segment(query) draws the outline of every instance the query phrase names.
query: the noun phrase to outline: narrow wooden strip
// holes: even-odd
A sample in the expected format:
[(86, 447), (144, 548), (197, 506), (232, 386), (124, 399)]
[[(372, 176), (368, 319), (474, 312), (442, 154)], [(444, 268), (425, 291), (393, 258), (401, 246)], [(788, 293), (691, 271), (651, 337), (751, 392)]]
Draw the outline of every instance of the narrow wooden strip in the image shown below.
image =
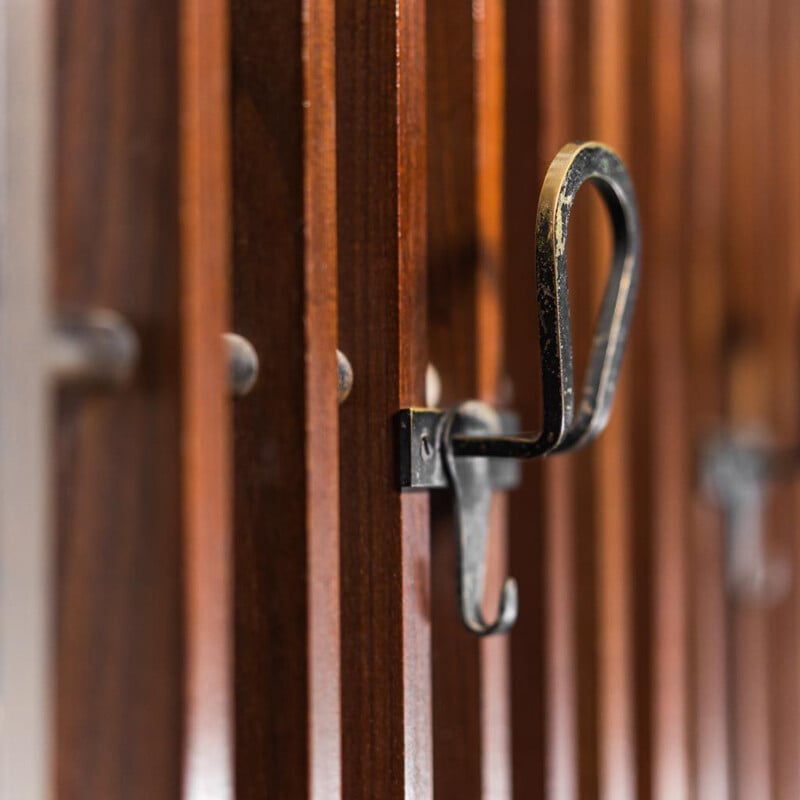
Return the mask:
[[(762, 260), (769, 252), (762, 244), (763, 231), (770, 225), (771, 187), (765, 179), (766, 153), (762, 143), (769, 137), (768, 118), (770, 91), (768, 69), (768, 4), (754, 4), (733, 0), (727, 6), (726, 40), (727, 56), (726, 88), (728, 147), (726, 169), (725, 263), (730, 277), (726, 299), (729, 331), (726, 356), (728, 404), (728, 425), (741, 428), (771, 426), (770, 395), (766, 390), (770, 377), (770, 356), (765, 338), (766, 321), (772, 312), (763, 278)], [(739, 797), (770, 797), (773, 791), (770, 772), (771, 732), (768, 697), (770, 674), (767, 643), (766, 610), (751, 598), (728, 592), (732, 616), (732, 667), (734, 671), (732, 697), (733, 789)]]
[(341, 796), (341, 746), (339, 564), (339, 483), (335, 478), (339, 469), (338, 417), (336, 364), (337, 322), (336, 139), (335, 128), (335, 0), (324, 0), (306, 5), (303, 34), (305, 119), (305, 238), (306, 434), (308, 583), (308, 646), (310, 782), (309, 797), (315, 800), (334, 800)]
[[(505, 69), (506, 133), (504, 153), (504, 225), (503, 258), (505, 265), (504, 334), (510, 397), (505, 398), (522, 417), (524, 428), (537, 426), (542, 411), (539, 396), (537, 320), (531, 309), (536, 297), (534, 224), (541, 165), (538, 149), (540, 122), (538, 72), (539, 48), (530, 46), (539, 39), (539, 11), (532, 3), (512, 1), (506, 4)], [(545, 593), (558, 579), (545, 565), (546, 536), (542, 482), (543, 464), (537, 463), (524, 466), (521, 486), (508, 496), (508, 559), (519, 588), (519, 617), (510, 638), (510, 694), (513, 789), (516, 796), (534, 798), (545, 797), (547, 749), (545, 735), (548, 718), (546, 714), (545, 655), (556, 651), (545, 646)]]
[(134, 384), (117, 393), (94, 396), (79, 392), (62, 395), (58, 411), (57, 491), (58, 579), (57, 709), (57, 789), (59, 798), (130, 797), (175, 798), (180, 792), (184, 726), (183, 467), (183, 385), (179, 203), (180, 81), (179, 3), (154, 0), (134, 4), (63, 0), (57, 3), (56, 190), (53, 211), (56, 221), (55, 301), (58, 308), (106, 306), (126, 316), (141, 334), (141, 359)]
[(48, 2), (24, 0), (0, 3), (0, 286), (0, 545), (0, 797), (41, 800), (52, 794), (52, 736), (54, 725), (52, 678), (53, 577), (52, 486), (49, 464), (50, 415), (49, 388), (45, 372), (48, 323), (47, 275), (52, 257), (51, 162), (52, 10)]
[[(430, 358), (442, 380), (441, 406), (448, 407), (476, 396), (480, 342), (478, 299), (478, 249), (476, 172), (477, 139), (476, 70), (472, 4), (469, 0), (435, 0), (427, 7), (427, 111), (428, 115), (427, 192), (428, 337)], [(482, 796), (481, 685), (480, 640), (465, 629), (459, 617), (457, 548), (455, 542), (452, 498), (449, 493), (440, 493), (432, 501), (431, 559), (434, 789), (436, 798), (470, 798), (477, 800)]]
[(400, 495), (397, 485), (391, 418), (400, 407), (422, 403), (426, 357), (425, 246), (425, 9), (422, 3), (403, 0), (396, 4), (376, 4), (360, 0), (343, 0), (336, 5), (337, 138), (358, 145), (338, 148), (339, 318), (340, 347), (350, 356), (356, 378), (352, 394), (340, 411), (341, 491), (343, 795), (349, 798), (427, 798), (432, 796), (429, 548), (428, 501), (425, 493)]
[[(598, 705), (599, 791), (601, 797), (616, 800), (633, 797), (635, 790), (631, 635), (632, 631), (630, 543), (631, 539), (630, 494), (625, 477), (628, 473), (630, 414), (630, 359), (624, 365), (615, 396), (613, 416), (606, 431), (591, 447), (587, 458), (591, 459), (595, 498), (593, 511), (597, 546), (598, 660)], [(590, 39), (591, 135), (609, 144), (625, 158), (628, 147), (628, 106), (626, 78), (630, 47), (627, 24), (629, 17), (627, 0), (592, 4)], [(597, 308), (605, 286), (607, 266), (597, 259), (590, 280), (592, 303)], [(592, 226), (592, 246), (595, 253), (609, 254), (606, 222)]]
[[(631, 474), (635, 523), (632, 544), (635, 559), (632, 574), (635, 601), (632, 606), (636, 629), (638, 794), (645, 797), (682, 799), (688, 796), (688, 734), (686, 548), (687, 497), (693, 473), (685, 438), (677, 433), (686, 429), (684, 409), (683, 278), (676, 265), (683, 263), (683, 127), (683, 84), (680, 71), (682, 47), (682, 7), (676, 0), (662, 0), (647, 4), (632, 4), (632, 53), (637, 62), (631, 72), (632, 164), (640, 205), (644, 248), (643, 279), (633, 340), (635, 364)], [(637, 42), (650, 42), (650, 46), (636, 47)]]
[(262, 370), (253, 392), (235, 403), (236, 608), (236, 797), (339, 797), (340, 789), (338, 494), (337, 484), (338, 414), (336, 395), (336, 245), (333, 4), (329, 1), (308, 6), (289, 0), (275, 4), (238, 0), (232, 2), (234, 123), (234, 328), (255, 344)]
[(230, 422), (226, 365), (222, 336), (229, 328), (230, 180), (228, 2), (183, 0), (181, 7), (181, 323), (183, 346), (183, 513), (185, 524), (186, 688), (183, 794), (188, 798), (213, 797), (222, 800), (233, 797), (232, 651), (232, 536)]
[[(478, 354), (477, 363), (477, 396), (496, 407), (510, 400), (505, 370), (503, 317), (505, 313), (504, 215), (505, 83), (505, 61), (506, 21), (504, 4), (484, 1), (473, 3), (473, 30), (475, 69), (476, 127), (476, 199), (478, 248), (476, 297)], [(482, 797), (499, 800), (512, 797), (510, 647), (509, 636), (485, 638), (481, 643), (481, 735)], [(507, 553), (507, 497), (496, 497), (489, 528), (485, 609), (487, 615), (496, 613), (497, 601), (509, 572)]]
[[(525, 465), (522, 486), (509, 496), (510, 563), (520, 591), (520, 618), (511, 637), (511, 702), (514, 796), (535, 798), (576, 796), (578, 761), (576, 731), (576, 707), (572, 503), (568, 492), (572, 463), (564, 457)], [(505, 207), (504, 211), (506, 275), (505, 327), (508, 372), (513, 383), (513, 404), (529, 428), (538, 425), (541, 414), (537, 318), (532, 312), (536, 301), (534, 225), (539, 189), (548, 163), (560, 146), (573, 137), (570, 123), (571, 103), (566, 99), (574, 67), (569, 4), (547, 3), (538, 7), (526, 2), (509, 2), (506, 11), (506, 98)]]
[[(725, 271), (722, 258), (723, 216), (723, 168), (725, 157), (723, 35), (723, 0), (691, 0), (687, 8), (687, 46), (686, 51), (688, 192), (686, 282), (688, 300), (686, 350), (687, 385), (692, 387), (690, 426), (693, 441), (700, 442), (718, 425), (724, 410), (722, 348), (725, 320)], [(724, 569), (724, 535), (719, 518), (697, 488), (692, 497), (689, 533), (691, 627), (690, 632), (690, 696), (691, 786), (698, 800), (711, 800), (729, 795), (729, 729), (726, 603)]]
[[(769, 166), (770, 194), (774, 201), (770, 214), (775, 233), (770, 236), (770, 260), (777, 274), (770, 276), (769, 301), (774, 311), (767, 319), (770, 354), (775, 358), (773, 404), (776, 437), (783, 444), (799, 441), (797, 397), (799, 391), (798, 326), (800, 303), (800, 232), (796, 223), (800, 199), (800, 156), (795, 145), (800, 135), (800, 109), (795, 101), (800, 71), (800, 6), (786, 0), (774, 0), (769, 23), (771, 96)], [(796, 532), (800, 498), (796, 481), (774, 486), (769, 527), (775, 532), (768, 542), (770, 557), (788, 566), (792, 573), (787, 594), (774, 610), (769, 632), (772, 669), (769, 680), (773, 741), (771, 770), (775, 797), (784, 800), (800, 796), (800, 613), (800, 549)]]

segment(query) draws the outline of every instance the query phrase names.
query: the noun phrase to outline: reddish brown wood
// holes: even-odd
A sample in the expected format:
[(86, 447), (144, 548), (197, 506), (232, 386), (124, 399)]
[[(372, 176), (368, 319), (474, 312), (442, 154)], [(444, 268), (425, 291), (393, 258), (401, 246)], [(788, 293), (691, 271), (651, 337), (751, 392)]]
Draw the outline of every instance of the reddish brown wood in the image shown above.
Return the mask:
[(186, 634), (185, 744), (182, 788), (187, 797), (209, 796), (223, 800), (233, 797), (232, 651), (232, 581), (230, 412), (227, 387), (227, 370), (222, 335), (229, 327), (230, 183), (228, 6), (225, 0), (199, 3), (195, 0), (182, 0), (180, 33), (181, 71), (181, 259), (182, 411), (184, 438), (182, 449)]
[[(443, 380), (442, 404), (448, 406), (476, 396), (496, 406), (502, 380), (502, 281), (503, 15), (499, 6), (459, 2), (429, 4), (427, 20), (428, 50), (428, 276), (430, 355)], [(458, 615), (456, 550), (453, 536), (451, 498), (445, 494), (434, 501), (432, 548), (434, 723), (434, 784), (437, 797), (502, 797), (510, 795), (510, 763), (508, 727), (507, 638), (495, 637), (482, 642), (463, 628)], [(486, 613), (493, 616), (505, 573), (504, 505), (497, 497), (490, 537), (489, 572), (486, 589)]]
[(680, 798), (688, 797), (687, 632), (685, 533), (687, 517), (687, 496), (691, 481), (690, 448), (680, 432), (686, 428), (682, 374), (684, 353), (682, 304), (684, 293), (681, 272), (675, 265), (683, 263), (683, 204), (680, 199), (684, 187), (682, 125), (683, 103), (680, 75), (682, 36), (681, 2), (667, 1), (631, 5), (636, 40), (650, 45), (632, 49), (637, 64), (631, 72), (633, 162), (641, 212), (644, 247), (642, 287), (633, 339), (636, 354), (633, 410), (634, 418), (632, 476), (635, 524), (632, 542), (636, 559), (633, 571), (636, 625), (638, 793), (639, 797)]
[[(722, 347), (724, 331), (724, 289), (726, 278), (722, 256), (723, 170), (725, 147), (723, 79), (723, 2), (719, 0), (693, 0), (687, 5), (686, 26), (687, 137), (686, 148), (688, 203), (687, 209), (686, 310), (687, 329), (685, 367), (691, 394), (689, 432), (696, 446), (718, 425), (723, 413)], [(691, 628), (690, 632), (691, 786), (699, 800), (729, 796), (727, 628), (725, 602), (723, 532), (716, 512), (696, 489), (692, 497), (689, 535)]]
[[(765, 346), (765, 328), (769, 314), (767, 287), (761, 278), (762, 260), (770, 252), (762, 247), (762, 232), (770, 223), (771, 189), (766, 180), (766, 152), (761, 145), (769, 135), (768, 118), (770, 91), (768, 80), (768, 4), (753, 5), (735, 0), (727, 5), (726, 43), (727, 53), (727, 157), (725, 179), (724, 259), (729, 279), (726, 296), (728, 333), (725, 358), (728, 424), (738, 427), (770, 425), (770, 397), (766, 390), (771, 379), (769, 354)], [(766, 609), (744, 597), (728, 593), (732, 619), (731, 664), (733, 679), (730, 701), (732, 705), (733, 787), (738, 797), (770, 797), (773, 790), (770, 773), (771, 737), (767, 684), (770, 671), (767, 646)]]
[(337, 484), (338, 418), (336, 399), (336, 242), (333, 2), (316, 3), (305, 13), (301, 2), (264, 3), (234, 0), (233, 13), (235, 330), (251, 339), (260, 355), (261, 375), (253, 393), (236, 404), (236, 619), (237, 797), (337, 797), (340, 793), (338, 490)]
[(142, 358), (134, 384), (120, 392), (103, 396), (63, 396), (58, 412), (57, 500), (58, 580), (56, 777), (58, 798), (175, 798), (180, 791), (184, 717), (184, 531), (182, 464), (184, 424), (183, 349), (181, 231), (179, 220), (180, 5), (175, 2), (110, 3), (100, 0), (57, 3), (56, 189), (52, 209), (56, 219), (58, 255), (54, 267), (55, 300), (59, 307), (105, 306), (125, 314), (140, 332)]
[[(500, 408), (511, 400), (505, 365), (504, 317), (505, 311), (504, 214), (505, 138), (505, 73), (506, 17), (503, 3), (473, 3), (476, 102), (476, 187), (478, 244), (477, 279), (477, 335), (479, 346), (477, 369), (478, 397)], [(481, 643), (481, 715), (482, 791), (484, 797), (501, 799), (512, 797), (512, 775), (510, 679), (510, 644), (508, 636), (486, 638)], [(507, 497), (496, 496), (489, 529), (485, 610), (487, 615), (496, 613), (496, 604), (509, 570), (507, 530), (508, 512)]]
[[(578, 765), (575, 732), (574, 628), (571, 502), (568, 496), (571, 460), (557, 458), (525, 465), (522, 486), (509, 495), (510, 570), (520, 585), (520, 617), (511, 637), (511, 707), (515, 797), (575, 797)], [(541, 417), (537, 318), (531, 311), (536, 297), (534, 225), (539, 190), (549, 158), (571, 137), (570, 120), (572, 105), (567, 94), (574, 63), (569, 4), (545, 4), (539, 8), (527, 2), (510, 2), (506, 12), (506, 45), (505, 256), (507, 269), (505, 315), (508, 372), (513, 384), (513, 403), (528, 429), (538, 425)]]
[(430, 668), (429, 505), (426, 493), (401, 495), (398, 490), (391, 418), (400, 407), (422, 403), (426, 350), (425, 254), (426, 250), (425, 4), (404, 0), (394, 4), (379, 4), (358, 0), (341, 0), (337, 5), (336, 38), (337, 138), (347, 146), (338, 147), (339, 317), (340, 348), (350, 357), (356, 378), (352, 394), (341, 410), (341, 480), (343, 795), (350, 798), (432, 797), (432, 760)]
[[(478, 238), (476, 200), (476, 98), (472, 4), (470, 0), (434, 1), (427, 6), (427, 78), (428, 150), (427, 254), (429, 357), (442, 378), (441, 406), (446, 407), (476, 396), (479, 347), (477, 280)], [(452, 500), (448, 493), (437, 493), (432, 499), (431, 562), (434, 791), (437, 798), (481, 798), (482, 775), (481, 742), (481, 680), (479, 640), (464, 628), (459, 617), (457, 552), (453, 531)]]
[[(770, 53), (769, 82), (771, 89), (769, 125), (774, 144), (770, 149), (767, 170), (771, 197), (770, 222), (776, 232), (770, 237), (769, 258), (777, 275), (769, 283), (767, 301), (771, 308), (766, 327), (767, 344), (773, 364), (772, 414), (776, 438), (783, 443), (800, 441), (798, 398), (800, 392), (798, 369), (800, 286), (800, 233), (796, 224), (797, 210), (800, 206), (800, 157), (794, 144), (800, 135), (800, 110), (794, 99), (800, 75), (800, 6), (786, 0), (772, 2), (769, 24)], [(776, 485), (771, 501), (770, 528), (773, 534), (768, 541), (771, 556), (789, 566), (793, 573), (788, 593), (774, 608), (769, 631), (771, 668), (768, 687), (773, 733), (771, 759), (771, 768), (775, 797), (784, 800), (800, 795), (800, 760), (797, 756), (800, 743), (800, 587), (798, 576), (800, 553), (796, 531), (800, 497), (796, 480)]]

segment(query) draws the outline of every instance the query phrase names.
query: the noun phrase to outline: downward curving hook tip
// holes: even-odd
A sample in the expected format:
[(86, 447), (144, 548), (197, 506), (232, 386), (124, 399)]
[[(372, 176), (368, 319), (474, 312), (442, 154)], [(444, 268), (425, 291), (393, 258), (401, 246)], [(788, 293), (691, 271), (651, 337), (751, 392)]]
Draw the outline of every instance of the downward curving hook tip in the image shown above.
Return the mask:
[(504, 582), (499, 602), (497, 617), (493, 623), (486, 623), (479, 608), (471, 620), (464, 616), (464, 621), (469, 630), (479, 636), (485, 636), (504, 633), (509, 631), (515, 623), (518, 615), (518, 588), (516, 580), (512, 577), (508, 577)]

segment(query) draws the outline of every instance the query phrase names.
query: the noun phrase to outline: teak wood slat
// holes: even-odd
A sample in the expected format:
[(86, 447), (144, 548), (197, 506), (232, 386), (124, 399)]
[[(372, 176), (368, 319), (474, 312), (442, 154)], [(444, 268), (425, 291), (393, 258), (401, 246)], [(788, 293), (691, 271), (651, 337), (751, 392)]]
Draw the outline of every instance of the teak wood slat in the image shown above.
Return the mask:
[(357, 0), (341, 0), (336, 7), (336, 112), (338, 147), (339, 321), (340, 348), (350, 357), (355, 374), (355, 388), (340, 412), (342, 703), (343, 725), (343, 795), (348, 798), (431, 798), (432, 792), (431, 676), (430, 670), (429, 502), (425, 493), (400, 495), (391, 430), (393, 416), (399, 408), (423, 403), (426, 354), (425, 256), (426, 252), (425, 3), (404, 0), (389, 5)]
[[(65, 0), (57, 6), (56, 188), (53, 208), (56, 218), (58, 254), (54, 272), (55, 298), (58, 307), (106, 306), (126, 315), (141, 335), (142, 357), (135, 384), (115, 395), (63, 397), (59, 405), (56, 458), (58, 578), (56, 779), (58, 798), (117, 797), (175, 798), (181, 783), (184, 648), (182, 635), (181, 384), (180, 310), (179, 143), (178, 7), (175, 2), (148, 2), (132, 6), (101, 2), (85, 2), (78, 8)], [(140, 59), (140, 48), (147, 48), (148, 58)]]
[(687, 534), (688, 538), (690, 627), (689, 636), (690, 755), (691, 787), (698, 800), (711, 800), (728, 796), (730, 766), (727, 649), (728, 635), (724, 565), (724, 531), (718, 514), (698, 489), (696, 476), (700, 442), (719, 425), (724, 413), (723, 348), (725, 320), (725, 272), (722, 223), (725, 194), (722, 190), (725, 155), (725, 127), (723, 85), (724, 47), (723, 0), (689, 0), (685, 17), (686, 142), (687, 186), (685, 288), (684, 298), (686, 326), (684, 366), (687, 389), (690, 393), (688, 432), (694, 449), (695, 475)]
[(255, 345), (262, 369), (253, 393), (235, 403), (236, 540), (236, 746), (237, 798), (281, 797), (333, 799), (340, 796), (339, 565), (338, 409), (336, 400), (337, 248), (333, 2), (267, 4), (250, 0), (232, 0), (233, 37), (234, 328)]
[(222, 333), (230, 329), (230, 207), (229, 21), (227, 0), (184, 0), (179, 7), (180, 97), (180, 294), (182, 454), (181, 469), (185, 539), (183, 562), (185, 630), (183, 796), (231, 800), (234, 796), (233, 755), (233, 706), (232, 483), (231, 432), (226, 363)]
[[(768, 257), (777, 274), (767, 287), (766, 347), (773, 364), (772, 412), (775, 436), (783, 447), (800, 442), (800, 415), (797, 402), (800, 391), (798, 347), (800, 342), (800, 232), (796, 223), (800, 199), (800, 156), (796, 145), (800, 138), (800, 109), (795, 101), (800, 72), (800, 7), (789, 0), (773, 0), (769, 22), (769, 84), (771, 88), (769, 127), (773, 145), (769, 150), (766, 170), (772, 203), (769, 212), (774, 235), (770, 236)], [(775, 486), (771, 495), (769, 553), (792, 571), (793, 576), (786, 593), (775, 606), (769, 625), (770, 676), (768, 689), (773, 736), (770, 768), (776, 799), (787, 800), (800, 795), (800, 760), (797, 756), (800, 737), (800, 583), (797, 578), (800, 555), (796, 521), (800, 507), (797, 480), (789, 480)]]
[[(753, 4), (732, 0), (726, 6), (726, 135), (724, 246), (726, 273), (726, 326), (724, 386), (727, 394), (726, 422), (733, 428), (744, 429), (771, 425), (771, 392), (766, 388), (775, 376), (765, 344), (768, 319), (775, 311), (769, 307), (768, 285), (760, 278), (764, 258), (769, 259), (771, 248), (763, 243), (763, 231), (770, 225), (771, 191), (764, 178), (768, 161), (762, 143), (769, 137), (768, 116), (772, 96), (768, 68), (769, 40), (768, 36), (769, 4)], [(727, 588), (731, 630), (729, 666), (732, 671), (731, 694), (732, 787), (736, 797), (770, 797), (775, 789), (771, 779), (772, 728), (770, 724), (768, 689), (770, 670), (767, 632), (768, 608), (757, 600)]]
[[(481, 347), (478, 327), (476, 171), (477, 137), (473, 15), (471, 1), (432, 2), (426, 8), (427, 138), (427, 277), (429, 358), (442, 380), (441, 406), (448, 407), (477, 395), (477, 373)], [(431, 499), (431, 619), (433, 698), (433, 789), (437, 798), (480, 798), (482, 794), (480, 641), (462, 626), (458, 602), (458, 567), (451, 493), (439, 491)]]
[(631, 485), (634, 514), (631, 563), (635, 621), (637, 789), (638, 797), (686, 799), (689, 795), (687, 577), (687, 502), (692, 480), (691, 450), (681, 432), (686, 429), (683, 359), (685, 279), (679, 266), (684, 262), (683, 205), (680, 200), (684, 184), (683, 157), (682, 3), (667, 1), (631, 5), (631, 35), (646, 45), (632, 50), (636, 63), (630, 74), (632, 166), (640, 203), (644, 246), (644, 277), (632, 336), (633, 380)]
[[(503, 377), (502, 348), (502, 253), (504, 20), (498, 4), (478, 5), (467, 2), (429, 3), (427, 10), (428, 142), (428, 308), (430, 358), (441, 377), (445, 408), (475, 396), (497, 406)], [(434, 733), (434, 789), (436, 797), (507, 797), (511, 790), (508, 714), (507, 637), (495, 637), (481, 641), (466, 631), (459, 617), (456, 550), (453, 532), (452, 497), (444, 492), (432, 501), (432, 638)], [(485, 605), (489, 618), (496, 613), (496, 602), (506, 573), (504, 502), (497, 496), (492, 514)]]
[[(505, 176), (508, 165), (505, 159), (506, 129), (506, 16), (504, 3), (473, 3), (476, 112), (477, 285), (477, 336), (480, 348), (477, 370), (477, 396), (499, 408), (507, 407), (513, 400), (506, 370), (504, 324), (506, 295), (505, 262)], [(485, 638), (481, 643), (481, 733), (482, 791), (484, 797), (500, 800), (513, 796), (513, 759), (511, 747), (510, 640), (507, 636)], [(508, 497), (497, 493), (494, 499), (489, 529), (485, 613), (494, 615), (497, 601), (509, 571), (508, 544)]]
[[(509, 495), (509, 572), (519, 581), (520, 616), (511, 636), (511, 703), (514, 797), (575, 797), (577, 784), (576, 701), (572, 507), (568, 496), (572, 459), (555, 457), (524, 466), (521, 486)], [(505, 328), (508, 373), (513, 386), (513, 404), (528, 428), (540, 424), (541, 414), (537, 317), (531, 311), (536, 296), (534, 224), (540, 187), (549, 160), (572, 135), (572, 104), (568, 95), (573, 70), (571, 8), (569, 4), (536, 5), (511, 1), (506, 8), (506, 44), (505, 247), (506, 271)]]
[(222, 798), (230, 791), (227, 636), (230, 610), (227, 569), (229, 534), (226, 383), (221, 338), (227, 319), (226, 47), (221, 4), (206, 7), (204, 17), (192, 3), (70, 3), (57, 3), (55, 215), (57, 255), (53, 268), (56, 309), (108, 307), (126, 316), (140, 335), (141, 359), (133, 384), (108, 394), (69, 390), (59, 397), (56, 439), (58, 582), (56, 776), (58, 797), (176, 797), (183, 790), (209, 789)]

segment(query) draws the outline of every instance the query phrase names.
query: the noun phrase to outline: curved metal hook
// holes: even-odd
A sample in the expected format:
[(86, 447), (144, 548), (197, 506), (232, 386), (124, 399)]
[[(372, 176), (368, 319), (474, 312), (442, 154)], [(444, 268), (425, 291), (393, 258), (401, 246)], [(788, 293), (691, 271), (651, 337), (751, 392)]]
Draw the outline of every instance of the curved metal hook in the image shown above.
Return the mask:
[(484, 636), (508, 631), (516, 621), (518, 610), (517, 583), (512, 577), (504, 581), (495, 622), (487, 623), (482, 612), (486, 565), (486, 549), (492, 492), (488, 474), (489, 464), (486, 458), (456, 458), (452, 447), (454, 435), (498, 434), (500, 430), (499, 418), (488, 406), (477, 401), (467, 401), (452, 409), (444, 416), (440, 429), (440, 444), (454, 502), (454, 519), (457, 549), (460, 610), (463, 623), (473, 633)]
[[(638, 281), (640, 240), (637, 206), (632, 183), (619, 156), (605, 145), (593, 142), (567, 144), (558, 154), (549, 167), (541, 190), (537, 215), (536, 252), (543, 404), (543, 427), (539, 435), (455, 437), (452, 448), (457, 456), (487, 456), (525, 458), (578, 449), (593, 440), (607, 424), (631, 318)], [(567, 241), (569, 217), (578, 190), (588, 180), (598, 188), (611, 217), (614, 239), (613, 261), (597, 322), (578, 413), (575, 418), (573, 359), (567, 277)]]

